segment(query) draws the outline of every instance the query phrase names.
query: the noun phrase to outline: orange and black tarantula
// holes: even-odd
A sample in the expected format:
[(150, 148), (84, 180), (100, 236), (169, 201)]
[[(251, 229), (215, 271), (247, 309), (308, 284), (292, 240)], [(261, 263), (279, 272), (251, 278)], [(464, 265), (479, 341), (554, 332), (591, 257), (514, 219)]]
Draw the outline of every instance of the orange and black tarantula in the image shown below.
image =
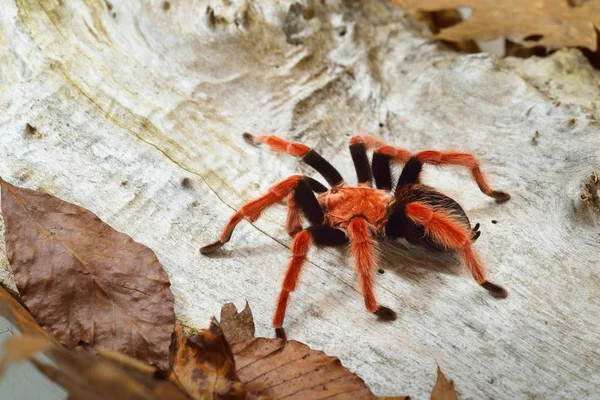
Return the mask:
[[(330, 246), (350, 244), (349, 248), (355, 262), (366, 309), (384, 319), (392, 320), (396, 318), (395, 312), (377, 303), (373, 290), (373, 273), (376, 262), (375, 239), (392, 238), (404, 238), (409, 242), (422, 245), (432, 249), (456, 252), (476, 281), (494, 297), (503, 298), (508, 295), (505, 289), (486, 280), (486, 269), (471, 245), (479, 236), (479, 223), (472, 228), (465, 212), (457, 202), (432, 188), (420, 183), (419, 175), (424, 164), (465, 166), (470, 169), (473, 177), (482, 192), (500, 203), (509, 200), (510, 196), (504, 192), (492, 190), (486, 182), (476, 158), (470, 153), (428, 150), (414, 154), (404, 149), (387, 145), (368, 136), (353, 136), (350, 141), (350, 150), (358, 178), (358, 187), (349, 186), (335, 168), (314, 150), (301, 143), (291, 143), (276, 136), (254, 136), (245, 132), (244, 137), (251, 144), (265, 144), (273, 150), (301, 158), (324, 177), (332, 189), (307, 176), (294, 175), (273, 186), (266, 195), (244, 205), (231, 219), (216, 242), (201, 248), (203, 254), (211, 253), (229, 241), (236, 225), (244, 218), (255, 221), (266, 208), (287, 198), (288, 212), (286, 230), (293, 238), (291, 259), (282, 286), (273, 323), (274, 328), (282, 327), (290, 292), (294, 291), (311, 243)], [(405, 164), (397, 183), (393, 188), (391, 169), (393, 163)], [(366, 153), (369, 149), (374, 149), (371, 166)], [(302, 228), (303, 216), (310, 224), (309, 228)], [(377, 188), (372, 187), (373, 179)]]

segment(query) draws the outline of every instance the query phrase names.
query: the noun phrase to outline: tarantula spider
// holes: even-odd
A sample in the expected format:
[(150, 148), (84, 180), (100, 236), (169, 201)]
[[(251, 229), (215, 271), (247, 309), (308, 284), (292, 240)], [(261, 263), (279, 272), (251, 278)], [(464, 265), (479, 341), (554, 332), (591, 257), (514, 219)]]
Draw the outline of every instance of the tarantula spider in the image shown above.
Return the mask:
[[(311, 243), (330, 246), (350, 244), (349, 248), (355, 262), (366, 309), (384, 319), (394, 320), (397, 313), (377, 303), (373, 290), (373, 272), (376, 262), (375, 239), (399, 238), (437, 250), (456, 252), (476, 281), (494, 297), (503, 298), (507, 296), (506, 290), (486, 280), (486, 270), (471, 244), (480, 236), (478, 223), (472, 229), (466, 213), (457, 202), (432, 188), (420, 183), (419, 175), (424, 164), (464, 166), (470, 168), (474, 179), (483, 193), (493, 198), (499, 203), (507, 201), (510, 197), (507, 193), (491, 190), (484, 178), (477, 159), (470, 154), (461, 152), (426, 150), (413, 155), (405, 149), (389, 146), (368, 136), (353, 136), (350, 141), (350, 150), (358, 178), (358, 187), (350, 187), (335, 168), (314, 150), (301, 143), (291, 143), (276, 136), (254, 136), (245, 132), (244, 137), (251, 145), (266, 144), (273, 150), (299, 157), (323, 176), (330, 186), (331, 190), (310, 177), (294, 175), (273, 186), (266, 195), (244, 205), (231, 219), (216, 242), (201, 248), (201, 254), (211, 253), (229, 241), (236, 225), (244, 218), (255, 221), (266, 208), (287, 198), (288, 212), (286, 230), (293, 238), (291, 259), (282, 286), (272, 326), (281, 329), (290, 293), (294, 291)], [(391, 163), (405, 164), (395, 188), (392, 187)], [(367, 149), (374, 149), (371, 168), (367, 155)], [(303, 216), (310, 222), (309, 228), (302, 228)], [(372, 188), (373, 177), (377, 188)]]

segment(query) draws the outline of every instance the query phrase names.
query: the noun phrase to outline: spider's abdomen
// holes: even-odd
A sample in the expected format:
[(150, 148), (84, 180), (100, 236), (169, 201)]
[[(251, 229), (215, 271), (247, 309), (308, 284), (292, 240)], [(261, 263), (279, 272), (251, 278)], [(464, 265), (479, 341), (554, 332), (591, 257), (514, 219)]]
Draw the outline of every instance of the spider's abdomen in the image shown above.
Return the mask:
[(403, 186), (397, 193), (397, 201), (394, 210), (386, 224), (385, 229), (386, 236), (393, 238), (405, 237), (411, 243), (423, 245), (431, 249), (444, 251), (446, 249), (427, 235), (423, 227), (416, 224), (406, 217), (404, 210), (407, 204), (414, 202), (425, 204), (434, 209), (450, 215), (463, 226), (466, 231), (471, 231), (470, 221), (462, 208), (456, 201), (428, 186), (420, 184)]
[(326, 218), (331, 225), (346, 228), (350, 220), (356, 216), (362, 216), (367, 222), (373, 226), (378, 226), (385, 220), (388, 208), (394, 198), (387, 191), (366, 187), (339, 187), (319, 195), (319, 202), (325, 212)]

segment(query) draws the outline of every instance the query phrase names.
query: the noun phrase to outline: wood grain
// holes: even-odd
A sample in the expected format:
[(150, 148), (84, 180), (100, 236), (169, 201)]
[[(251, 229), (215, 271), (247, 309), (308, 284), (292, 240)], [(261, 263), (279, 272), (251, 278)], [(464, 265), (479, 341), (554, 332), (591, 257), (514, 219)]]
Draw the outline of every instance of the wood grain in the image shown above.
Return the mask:
[[(298, 172), (316, 176), (296, 160), (247, 145), (241, 133), (272, 133), (313, 146), (335, 165), (350, 183), (355, 179), (347, 147), (349, 136), (364, 132), (412, 150), (457, 148), (477, 155), (492, 185), (513, 195), (509, 202), (499, 205), (479, 192), (466, 170), (426, 168), (424, 180), (460, 202), (473, 222), (480, 222), (482, 234), (474, 246), (489, 265), (490, 279), (506, 287), (510, 296), (501, 302), (492, 298), (461, 270), (455, 257), (430, 253), (402, 242), (382, 245), (382, 273), (376, 277), (376, 295), (400, 315), (394, 323), (381, 323), (365, 311), (350, 261), (339, 249), (313, 250), (286, 317), (287, 336), (339, 357), (344, 365), (360, 375), (376, 395), (406, 394), (426, 399), (435, 380), (436, 361), (455, 384), (460, 399), (503, 398), (588, 398), (600, 391), (600, 319), (600, 280), (597, 269), (599, 216), (579, 196), (592, 171), (600, 167), (598, 116), (598, 74), (576, 50), (558, 52), (546, 59), (499, 59), (486, 54), (458, 55), (418, 36), (401, 11), (386, 2), (316, 1), (307, 11), (286, 1), (193, 2), (188, 0), (120, 2), (6, 0), (0, 14), (0, 175), (9, 183), (41, 190), (86, 207), (112, 226), (153, 249), (169, 275), (176, 301), (176, 312), (183, 325), (201, 328), (230, 300), (240, 307), (248, 300), (256, 320), (257, 336), (272, 335), (269, 325), (289, 254), (290, 239), (284, 231), (285, 208), (273, 208), (254, 224), (241, 223), (230, 242), (212, 257), (200, 256), (199, 247), (215, 240), (228, 219), (241, 205), (265, 192), (274, 183)], [(15, 289), (6, 259), (1, 256), (0, 280)]]

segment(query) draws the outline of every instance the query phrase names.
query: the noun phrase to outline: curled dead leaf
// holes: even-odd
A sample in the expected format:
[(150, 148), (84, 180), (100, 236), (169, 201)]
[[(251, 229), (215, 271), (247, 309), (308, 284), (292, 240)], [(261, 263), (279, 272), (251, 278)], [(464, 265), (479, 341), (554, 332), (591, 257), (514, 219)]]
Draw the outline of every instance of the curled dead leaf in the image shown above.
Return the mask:
[(255, 327), (252, 313), (248, 303), (246, 302), (245, 308), (240, 312), (238, 313), (237, 309), (233, 303), (228, 303), (222, 306), (219, 324), (228, 342), (232, 345), (238, 342), (254, 337), (255, 333)]
[(177, 381), (184, 390), (195, 400), (223, 399), (246, 399), (246, 392), (236, 373), (234, 358), (230, 347), (217, 322), (213, 321), (208, 329), (190, 337), (186, 337), (178, 323), (176, 327), (171, 345), (171, 367)]
[(564, 0), (540, 0), (533, 2), (514, 0), (497, 1), (491, 0), (390, 0), (395, 4), (410, 12), (431, 12), (468, 6), (472, 11), (471, 16), (462, 22), (441, 30), (433, 38), (455, 42), (463, 42), (469, 40), (491, 40), (506, 37), (517, 39), (525, 46), (542, 46), (552, 49), (567, 47), (585, 47), (593, 51), (597, 51), (597, 38), (596, 29), (600, 29), (600, 1), (589, 1), (574, 3)]
[[(158, 400), (162, 399), (183, 400), (188, 399), (177, 387), (167, 380), (157, 378), (155, 374), (156, 368), (148, 369), (148, 365), (138, 369), (142, 364), (124, 355), (106, 357), (100, 353), (96, 357), (84, 349), (70, 350), (54, 343), (47, 338), (39, 336), (14, 336), (7, 339), (4, 346), (4, 355), (0, 363), (0, 370), (4, 368), (6, 364), (30, 360), (37, 369), (68, 392), (70, 400), (102, 400), (106, 399), (117, 400)], [(53, 365), (43, 363), (32, 357), (42, 352), (53, 361)]]
[(2, 212), (5, 223), (5, 236), (7, 253), (21, 297), (37, 321), (67, 347), (72, 348), (84, 342), (92, 352), (103, 347), (124, 353), (156, 366), (163, 370), (168, 370), (169, 344), (175, 321), (173, 299), (168, 278), (153, 251), (110, 227), (89, 211), (50, 195), (27, 189), (15, 187), (0, 179)]
[(435, 385), (432, 391), (430, 399), (433, 400), (457, 400), (457, 396), (455, 391), (453, 382), (450, 380), (448, 380), (441, 370), (438, 365), (437, 372), (437, 377)]

